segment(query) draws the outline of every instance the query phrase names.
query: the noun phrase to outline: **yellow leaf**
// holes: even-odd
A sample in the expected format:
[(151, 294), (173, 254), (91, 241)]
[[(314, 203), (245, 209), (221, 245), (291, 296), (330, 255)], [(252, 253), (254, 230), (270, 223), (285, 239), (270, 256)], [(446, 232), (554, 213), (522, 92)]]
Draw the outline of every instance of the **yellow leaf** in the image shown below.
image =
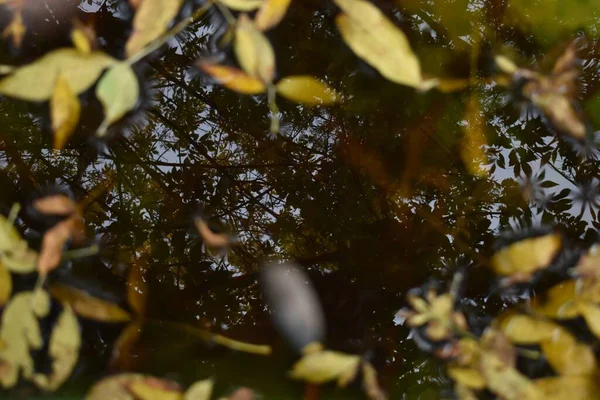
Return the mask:
[[(31, 379), (34, 372), (34, 362), (31, 356), (31, 351), (41, 349), (43, 342), (38, 321), (33, 310), (32, 304), (34, 295), (39, 295), (32, 292), (23, 292), (15, 295), (7, 305), (2, 315), (2, 323), (0, 329), (0, 341), (4, 343), (4, 347), (0, 351), (0, 361), (3, 365), (0, 377), (0, 385), (5, 388), (13, 387), (17, 382), (20, 375), (27, 379)], [(47, 297), (47, 293), (40, 294)]]
[(21, 274), (35, 272), (37, 264), (37, 253), (29, 248), (27, 242), (23, 240), (11, 221), (0, 215), (0, 260), (9, 271)]
[(85, 32), (80, 28), (76, 28), (71, 31), (71, 40), (76, 49), (83, 54), (87, 55), (91, 54), (92, 50), (92, 45), (89, 40)]
[(77, 363), (81, 342), (78, 320), (69, 305), (65, 304), (62, 312), (51, 334), (49, 348), (49, 354), (52, 358), (52, 371), (50, 375), (36, 374), (33, 379), (37, 386), (46, 390), (54, 391), (60, 387), (67, 379), (71, 374), (73, 369)]
[(504, 364), (497, 356), (492, 353), (483, 352), (481, 360), (481, 368), (487, 384), (488, 389), (492, 392), (499, 395), (503, 400), (542, 400), (540, 391), (533, 383), (533, 382), (523, 375), (516, 369), (511, 366)]
[(291, 3), (291, 0), (265, 0), (262, 6), (259, 10), (255, 18), (255, 23), (257, 28), (262, 31), (265, 31), (279, 24), (285, 15)]
[(53, 297), (60, 301), (65, 302), (72, 307), (76, 314), (80, 315), (81, 317), (105, 322), (124, 322), (130, 320), (130, 315), (116, 304), (94, 297), (83, 291), (66, 285), (55, 284), (50, 286), (50, 291)]
[(5, 29), (2, 34), (2, 37), (12, 37), (14, 46), (18, 48), (21, 46), (24, 35), (26, 31), (26, 27), (23, 23), (23, 20), (21, 11), (16, 11), (9, 25)]
[(57, 79), (56, 84), (50, 102), (52, 125), (54, 136), (54, 149), (61, 150), (65, 145), (75, 129), (79, 120), (81, 107), (78, 98), (72, 90), (67, 80), (63, 75), (59, 75)]
[(334, 90), (329, 87), (318, 80), (310, 76), (292, 76), (281, 79), (277, 84), (276, 87), (279, 94), (289, 99), (309, 106), (318, 105), (328, 105), (337, 102), (338, 97)]
[(175, 399), (180, 400), (182, 396), (179, 386), (176, 382), (135, 373), (126, 373), (108, 377), (96, 382), (86, 395), (85, 400), (106, 400), (110, 399), (119, 400), (155, 400), (153, 399), (168, 400)]
[(576, 281), (570, 280), (559, 283), (547, 291), (544, 296), (538, 296), (532, 301), (531, 306), (532, 311), (536, 313), (547, 317), (561, 319), (569, 319), (576, 318), (580, 313), (577, 303), (575, 299), (576, 295)]
[(485, 388), (486, 384), (485, 379), (481, 372), (475, 369), (471, 368), (466, 368), (453, 366), (449, 366), (447, 371), (449, 377), (457, 383), (462, 385), (470, 389), (480, 390)]
[(522, 314), (510, 313), (502, 314), (497, 320), (499, 329), (509, 338), (511, 342), (518, 344), (537, 344), (545, 340), (549, 340), (558, 332), (563, 328), (553, 323)]
[(271, 45), (267, 38), (256, 27), (253, 22), (248, 16), (244, 14), (239, 17), (235, 35), (234, 50), (238, 61), (243, 70), (249, 75), (253, 77), (261, 80), (266, 84), (272, 83), (275, 72), (275, 56)]
[(591, 348), (584, 344), (578, 343), (574, 337), (563, 329), (559, 329), (551, 338), (542, 341), (541, 348), (545, 355), (549, 363), (556, 372), (561, 375), (590, 375), (596, 370), (596, 362), (594, 354)]
[(292, 378), (307, 381), (311, 383), (320, 384), (337, 379), (339, 386), (345, 386), (353, 379), (358, 369), (361, 360), (359, 356), (346, 354), (339, 352), (325, 350), (306, 354), (294, 365), (290, 375)]
[(74, 93), (79, 94), (83, 92), (93, 85), (105, 68), (117, 61), (103, 52), (96, 51), (88, 56), (82, 54), (74, 48), (67, 48), (54, 50), (32, 63), (16, 69), (14, 73), (0, 80), (0, 94), (28, 101), (44, 101), (49, 99), (52, 95), (58, 75), (62, 74), (69, 78), (70, 86)]
[(128, 57), (131, 57), (166, 32), (170, 24), (176, 16), (184, 0), (143, 0), (139, 6), (134, 17), (133, 24), (133, 32), (126, 44), (126, 53)]
[(535, 386), (542, 392), (543, 400), (596, 400), (600, 399), (600, 388), (597, 383), (597, 378), (593, 376), (559, 376), (557, 377), (550, 377), (538, 379), (534, 381)]
[(524, 239), (510, 245), (494, 254), (491, 260), (492, 267), (497, 274), (508, 276), (515, 274), (529, 275), (538, 270), (547, 267), (552, 261), (558, 253), (561, 248), (561, 236), (557, 233), (552, 233), (543, 236)]
[(468, 172), (472, 175), (482, 177), (487, 175), (484, 165), (488, 165), (488, 159), (485, 150), (487, 143), (487, 139), (485, 133), (485, 120), (480, 113), (479, 103), (476, 95), (472, 95), (467, 104), (465, 117), (467, 125), (463, 127), (464, 134), (461, 142), (460, 153), (464, 164)]
[(362, 368), (363, 376), (363, 382), (364, 390), (369, 400), (386, 400), (387, 397), (382, 389), (379, 384), (377, 376), (377, 372), (371, 363), (367, 362), (363, 362)]
[[(139, 85), (137, 77), (129, 64), (125, 63), (118, 63), (111, 68), (100, 80), (96, 89), (96, 95), (104, 107), (105, 116), (104, 120), (98, 130), (97, 135), (102, 137), (106, 132), (108, 127), (115, 122), (122, 118), (125, 114), (134, 109), (138, 101), (139, 95)], [(149, 1), (147, 0), (142, 3), (142, 7)]]
[(258, 8), (263, 4), (265, 0), (217, 0), (222, 4), (231, 9), (238, 11), (250, 11), (254, 10)]
[(214, 382), (212, 379), (207, 379), (201, 381), (195, 382), (184, 394), (183, 400), (210, 400), (211, 395), (213, 390)]
[(598, 338), (600, 338), (600, 307), (596, 305), (587, 303), (578, 303), (578, 308), (586, 322), (588, 327), (593, 334)]
[(169, 381), (165, 381), (157, 378), (148, 377), (146, 378), (133, 380), (128, 386), (129, 392), (134, 395), (134, 399), (145, 400), (181, 400), (182, 396), (177, 385), (172, 385)]
[(12, 292), (12, 278), (10, 273), (0, 259), (0, 307), (4, 306), (10, 297)]
[(511, 60), (503, 55), (499, 55), (494, 58), (496, 59), (495, 60), (496, 64), (500, 70), (511, 75), (515, 73), (518, 69), (517, 65)]
[(231, 67), (204, 62), (198, 64), (201, 69), (212, 77), (220, 84), (227, 88), (243, 94), (256, 94), (263, 93), (266, 89), (266, 87), (262, 81), (256, 78), (250, 76), (241, 70)]
[(236, 340), (228, 338), (219, 334), (209, 333), (211, 340), (218, 344), (229, 348), (233, 350), (240, 351), (253, 354), (266, 355), (271, 354), (272, 350), (269, 345), (259, 345), (243, 342)]
[(343, 39), (356, 54), (379, 71), (383, 76), (391, 81), (416, 88), (420, 87), (423, 82), (419, 60), (413, 52), (407, 39), (403, 32), (384, 16), (382, 12), (370, 2), (363, 0), (336, 0), (335, 2), (343, 11), (335, 20)]

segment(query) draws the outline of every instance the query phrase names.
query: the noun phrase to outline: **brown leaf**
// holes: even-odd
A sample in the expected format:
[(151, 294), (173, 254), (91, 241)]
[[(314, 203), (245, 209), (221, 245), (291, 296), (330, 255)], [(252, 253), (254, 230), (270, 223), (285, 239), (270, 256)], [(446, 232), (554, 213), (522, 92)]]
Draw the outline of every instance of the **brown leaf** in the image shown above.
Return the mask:
[(38, 272), (42, 275), (46, 275), (59, 266), (62, 256), (63, 249), (66, 243), (75, 229), (76, 223), (75, 219), (68, 219), (58, 223), (44, 234), (38, 262)]
[(130, 315), (116, 304), (94, 297), (83, 291), (69, 286), (58, 284), (54, 284), (50, 286), (50, 292), (57, 300), (65, 302), (70, 305), (77, 314), (84, 318), (105, 322), (123, 322), (131, 320)]
[(55, 194), (57, 195), (46, 196), (38, 199), (33, 202), (33, 207), (38, 211), (43, 214), (63, 216), (68, 216), (73, 214), (77, 212), (77, 206), (74, 201), (67, 196), (62, 194)]

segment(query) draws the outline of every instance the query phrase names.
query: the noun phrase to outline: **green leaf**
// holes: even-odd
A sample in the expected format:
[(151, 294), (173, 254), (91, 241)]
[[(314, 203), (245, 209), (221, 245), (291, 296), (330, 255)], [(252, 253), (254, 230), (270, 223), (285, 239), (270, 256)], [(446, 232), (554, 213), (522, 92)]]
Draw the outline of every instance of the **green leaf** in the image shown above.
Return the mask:
[(292, 76), (281, 79), (277, 84), (276, 87), (279, 94), (293, 101), (311, 106), (318, 105), (327, 105), (332, 104), (338, 101), (338, 97), (334, 90), (318, 80), (310, 76)]
[(382, 12), (370, 2), (363, 0), (335, 0), (336, 4), (344, 11), (336, 17), (336, 23), (343, 39), (357, 55), (375, 68), (386, 78), (393, 82), (417, 88), (421, 87), (423, 82), (419, 60), (413, 52), (407, 39), (403, 32), (384, 16)]
[(170, 24), (176, 16), (184, 0), (145, 0), (141, 2), (133, 21), (133, 32), (126, 44), (126, 53), (128, 57), (131, 57), (166, 32)]
[(10, 75), (0, 80), (0, 94), (27, 101), (46, 101), (52, 96), (58, 75), (61, 73), (68, 78), (71, 89), (75, 94), (79, 94), (90, 88), (96, 81), (104, 69), (116, 62), (116, 60), (103, 52), (96, 51), (87, 56), (72, 48), (65, 48), (52, 51), (34, 62), (17, 69)]
[(105, 118), (96, 135), (103, 136), (109, 126), (123, 117), (128, 112), (134, 109), (138, 101), (139, 95), (139, 85), (137, 77), (129, 64), (125, 63), (118, 63), (109, 70), (101, 79), (96, 89), (96, 95), (104, 107)]

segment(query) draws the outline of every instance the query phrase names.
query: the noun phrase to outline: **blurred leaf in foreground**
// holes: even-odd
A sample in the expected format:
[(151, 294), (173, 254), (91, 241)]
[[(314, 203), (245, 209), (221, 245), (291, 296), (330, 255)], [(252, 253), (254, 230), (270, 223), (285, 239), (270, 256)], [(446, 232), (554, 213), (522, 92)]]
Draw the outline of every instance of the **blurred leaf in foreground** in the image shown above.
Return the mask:
[(54, 284), (50, 286), (50, 291), (53, 297), (60, 301), (65, 302), (73, 308), (74, 312), (84, 318), (105, 322), (122, 322), (129, 321), (131, 318), (129, 314), (116, 304), (94, 297), (83, 291), (66, 285), (58, 284)]
[(78, 98), (72, 90), (67, 79), (63, 75), (59, 75), (51, 98), (50, 103), (52, 126), (54, 137), (53, 145), (54, 149), (60, 150), (65, 146), (76, 127), (79, 120), (81, 107)]

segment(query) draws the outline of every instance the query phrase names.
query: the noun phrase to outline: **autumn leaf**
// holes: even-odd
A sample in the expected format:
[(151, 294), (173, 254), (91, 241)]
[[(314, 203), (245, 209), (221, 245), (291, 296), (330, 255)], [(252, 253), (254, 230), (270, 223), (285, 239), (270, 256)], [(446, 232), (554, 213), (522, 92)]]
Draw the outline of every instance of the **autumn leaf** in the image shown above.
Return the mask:
[(268, 30), (279, 24), (285, 15), (291, 3), (291, 0), (265, 0), (255, 17), (255, 24), (258, 29), (262, 31)]
[(184, 394), (183, 400), (210, 400), (213, 389), (214, 383), (213, 379), (207, 379), (200, 381), (196, 382), (190, 386)]
[(132, 351), (141, 334), (143, 325), (142, 320), (134, 320), (125, 327), (115, 342), (112, 348), (111, 359), (110, 363), (111, 367), (121, 370), (130, 370), (132, 367)]
[[(100, 80), (96, 89), (96, 95), (104, 107), (105, 118), (97, 132), (97, 136), (104, 136), (109, 126), (120, 119), (127, 113), (135, 108), (139, 97), (139, 85), (137, 77), (129, 64), (125, 63), (118, 63), (113, 66)], [(142, 6), (152, 1), (146, 0)]]
[(60, 284), (54, 284), (50, 286), (50, 292), (55, 299), (68, 304), (73, 308), (74, 312), (84, 318), (105, 322), (125, 322), (131, 319), (130, 315), (116, 304), (94, 297), (83, 291), (72, 287)]
[(381, 387), (378, 381), (377, 372), (371, 363), (367, 362), (363, 362), (362, 366), (363, 382), (364, 390), (366, 395), (369, 400), (386, 400), (387, 396)]
[(176, 16), (184, 0), (143, 0), (139, 5), (133, 20), (133, 32), (126, 44), (126, 53), (129, 58), (140, 51), (146, 46), (158, 38), (166, 32), (170, 24)]
[(77, 319), (71, 308), (65, 304), (63, 310), (54, 327), (50, 339), (49, 350), (49, 354), (52, 358), (52, 371), (50, 375), (38, 374), (34, 375), (33, 380), (37, 386), (46, 390), (54, 391), (60, 387), (68, 378), (71, 374), (78, 360), (81, 343), (81, 338)]
[(35, 200), (32, 204), (33, 208), (42, 214), (51, 215), (63, 216), (65, 217), (70, 216), (78, 212), (77, 206), (75, 202), (67, 196), (63, 194), (58, 194), (41, 197)]
[(336, 0), (335, 3), (344, 11), (336, 17), (336, 24), (344, 40), (355, 53), (380, 72), (385, 78), (396, 83), (416, 88), (420, 88), (423, 82), (419, 60), (413, 52), (407, 39), (403, 32), (384, 16), (382, 12), (370, 2), (363, 0)]
[(222, 4), (231, 9), (238, 11), (251, 11), (256, 9), (260, 7), (266, 0), (218, 0), (218, 2)]
[(152, 400), (156, 399), (165, 400), (180, 400), (182, 395), (178, 384), (172, 381), (134, 373), (123, 373), (125, 374), (114, 375), (103, 379), (95, 383), (85, 396), (85, 400), (104, 400), (108, 399), (131, 400)]
[(135, 399), (148, 400), (181, 400), (181, 393), (179, 385), (173, 382), (151, 377), (144, 377), (146, 378), (132, 380), (127, 386), (129, 393), (131, 393)]
[(290, 76), (282, 79), (276, 84), (277, 92), (283, 96), (291, 100), (308, 106), (325, 105), (329, 105), (338, 101), (338, 96), (333, 89), (316, 79), (310, 76)]
[(97, 39), (95, 30), (92, 26), (88, 26), (76, 19), (70, 36), (73, 44), (78, 51), (85, 55), (90, 55), (97, 47), (96, 43)]
[(197, 66), (208, 74), (220, 84), (227, 88), (243, 94), (250, 94), (250, 95), (262, 93), (266, 91), (266, 86), (262, 81), (247, 74), (243, 71), (232, 67), (205, 62), (201, 62)]
[(595, 376), (587, 375), (589, 376), (569, 376), (547, 377), (535, 380), (534, 384), (542, 393), (543, 399), (548, 400), (561, 400), (565, 399), (574, 400), (587, 400), (600, 399), (600, 389)]
[(69, 84), (74, 94), (80, 94), (92, 86), (105, 68), (117, 61), (103, 52), (96, 51), (89, 55), (85, 55), (73, 48), (64, 48), (52, 51), (34, 62), (18, 68), (11, 74), (0, 80), (0, 94), (28, 101), (44, 101), (50, 99), (54, 90), (57, 77), (61, 74), (69, 79)]
[(562, 239), (560, 234), (556, 233), (551, 233), (546, 235), (524, 239), (509, 245), (494, 254), (491, 259), (491, 264), (494, 271), (497, 274), (510, 277), (514, 281), (521, 281), (526, 280), (535, 272), (548, 266), (556, 256), (562, 247)]
[(320, 349), (307, 351), (303, 357), (294, 365), (290, 374), (293, 379), (304, 380), (311, 383), (320, 384), (328, 382), (336, 379), (339, 387), (344, 387), (353, 380), (358, 370), (361, 360), (359, 356), (355, 355), (351, 355), (339, 352)]
[(499, 330), (503, 332), (513, 343), (520, 344), (537, 344), (545, 340), (549, 340), (563, 328), (552, 322), (537, 318), (528, 315), (511, 312), (506, 312), (498, 317), (495, 321)]
[(52, 122), (52, 128), (54, 135), (54, 149), (60, 150), (64, 147), (75, 129), (79, 120), (81, 107), (78, 98), (72, 90), (67, 80), (63, 75), (59, 75), (50, 101), (51, 116)]
[(263, 33), (258, 30), (251, 19), (244, 14), (239, 17), (236, 29), (234, 47), (235, 54), (240, 65), (245, 72), (252, 77), (260, 79), (263, 83), (268, 84), (272, 82), (275, 72), (275, 56), (270, 43)]
[(0, 307), (3, 307), (9, 299), (12, 293), (12, 278), (10, 272), (2, 262), (0, 259)]
[(0, 261), (10, 272), (22, 274), (34, 272), (36, 269), (38, 256), (36, 252), (30, 249), (26, 241), (22, 239), (19, 233), (11, 221), (8, 221), (4, 216), (0, 215)]
[(210, 248), (221, 249), (226, 249), (234, 242), (234, 238), (230, 235), (226, 233), (218, 233), (211, 229), (207, 222), (204, 218), (197, 216), (199, 217), (194, 218), (194, 223), (199, 234), (206, 246)]
[(593, 374), (597, 367), (595, 356), (592, 348), (585, 344), (578, 343), (576, 338), (563, 329), (559, 329), (551, 338), (546, 339), (541, 342), (541, 348), (549, 363), (556, 372), (561, 375), (589, 375)]

